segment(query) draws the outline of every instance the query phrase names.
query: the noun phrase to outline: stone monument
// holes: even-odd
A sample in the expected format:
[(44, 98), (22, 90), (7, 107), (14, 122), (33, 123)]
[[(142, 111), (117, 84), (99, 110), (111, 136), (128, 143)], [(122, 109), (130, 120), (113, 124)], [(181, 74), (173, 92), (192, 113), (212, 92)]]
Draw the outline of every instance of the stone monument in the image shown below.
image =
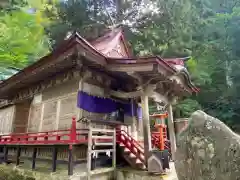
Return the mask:
[(175, 164), (179, 180), (240, 180), (240, 136), (235, 133), (227, 126), (222, 122), (216, 118), (212, 117), (201, 111), (197, 111), (192, 114), (189, 120), (189, 124), (187, 128), (178, 135), (177, 140), (177, 145), (176, 160)]

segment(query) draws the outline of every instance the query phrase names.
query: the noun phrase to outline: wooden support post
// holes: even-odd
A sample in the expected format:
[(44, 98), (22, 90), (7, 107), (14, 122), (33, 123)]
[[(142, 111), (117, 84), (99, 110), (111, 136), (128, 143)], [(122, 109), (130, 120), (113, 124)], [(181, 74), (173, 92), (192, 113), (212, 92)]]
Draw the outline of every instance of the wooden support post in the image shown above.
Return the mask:
[(17, 167), (20, 163), (21, 147), (19, 146), (17, 146), (16, 157), (16, 165)]
[(73, 175), (73, 169), (74, 165), (73, 162), (74, 164), (73, 159), (73, 145), (71, 144), (69, 145), (68, 156), (68, 175)]
[(55, 129), (58, 130), (59, 126), (60, 116), (61, 104), (61, 100), (60, 98), (57, 102), (57, 107), (56, 120)]
[(134, 99), (131, 99), (131, 104), (132, 118), (132, 125), (131, 129), (132, 133), (131, 131), (132, 136), (136, 141), (138, 137), (137, 128), (137, 123), (135, 115), (136, 111), (135, 113), (134, 103)]
[(4, 155), (3, 159), (4, 163), (7, 163), (8, 159), (8, 148), (5, 144), (3, 151), (3, 155)]
[(175, 160), (176, 144), (176, 140), (174, 126), (173, 117), (172, 106), (170, 103), (168, 106), (168, 127), (170, 139), (171, 146), (172, 160)]
[(33, 148), (32, 161), (32, 169), (33, 171), (36, 167), (36, 160), (37, 152), (37, 148)]
[(91, 156), (91, 171), (95, 169), (96, 167), (96, 157), (94, 157), (93, 153)]
[(146, 165), (147, 167), (147, 162), (150, 155), (150, 152), (152, 148), (151, 137), (150, 127), (149, 112), (148, 100), (148, 96), (145, 95), (141, 97), (142, 105), (143, 119), (142, 117), (143, 127), (144, 143), (144, 153)]
[[(84, 75), (79, 82), (79, 91), (80, 93), (83, 89), (84, 83)], [(83, 116), (83, 109), (79, 108), (78, 113), (78, 117), (76, 118), (81, 119)], [(77, 100), (80, 101), (80, 99)], [(81, 128), (82, 128), (82, 127), (81, 126)]]
[(53, 148), (52, 161), (52, 172), (56, 172), (57, 164), (57, 155), (58, 151), (57, 146), (54, 146)]
[(45, 105), (46, 104), (42, 103), (41, 112), (40, 123), (38, 131), (41, 132), (42, 132), (42, 129), (44, 117), (43, 118)]
[(113, 139), (113, 145), (112, 160), (112, 166), (114, 169), (113, 175), (113, 179), (116, 179), (117, 178), (116, 169), (116, 128), (114, 128)]
[(91, 160), (92, 156), (92, 131), (91, 122), (89, 125), (88, 140), (88, 144), (87, 159), (87, 180), (90, 180), (91, 178), (91, 164), (92, 158)]

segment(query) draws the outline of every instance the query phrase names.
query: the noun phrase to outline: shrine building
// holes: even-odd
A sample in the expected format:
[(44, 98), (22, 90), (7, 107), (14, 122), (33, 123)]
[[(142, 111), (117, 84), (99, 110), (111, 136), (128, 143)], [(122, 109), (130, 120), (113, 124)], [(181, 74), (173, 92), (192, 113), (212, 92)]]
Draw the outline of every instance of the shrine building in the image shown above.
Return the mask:
[[(121, 28), (110, 30), (104, 35), (94, 40), (88, 41), (76, 32), (62, 42), (58, 47), (49, 54), (0, 83), (0, 151), (2, 163), (24, 164), (26, 159), (31, 159), (31, 169), (36, 169), (39, 161), (47, 160), (51, 162), (51, 171), (55, 172), (61, 163), (66, 164), (67, 171), (70, 176), (79, 170), (84, 173), (90, 180), (92, 173), (95, 169), (108, 167), (109, 173), (115, 172), (117, 166), (124, 160), (126, 165), (140, 170), (164, 172), (164, 169), (168, 168), (169, 156), (174, 160), (174, 153), (176, 149), (175, 135), (173, 119), (172, 105), (177, 103), (179, 99), (199, 91), (192, 83), (188, 72), (184, 65), (184, 59), (179, 58), (165, 59), (158, 56), (140, 57), (134, 57)], [(153, 102), (157, 105), (166, 107), (167, 117), (167, 123), (156, 127), (156, 132), (151, 132), (150, 125), (149, 102)], [(152, 164), (160, 164), (155, 170)]]

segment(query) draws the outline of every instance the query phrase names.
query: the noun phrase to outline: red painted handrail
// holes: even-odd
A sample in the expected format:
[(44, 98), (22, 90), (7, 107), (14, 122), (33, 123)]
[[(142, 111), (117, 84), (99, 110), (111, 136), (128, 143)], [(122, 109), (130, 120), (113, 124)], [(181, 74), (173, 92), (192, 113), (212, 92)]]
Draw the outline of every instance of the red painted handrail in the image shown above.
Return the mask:
[[(132, 139), (130, 141), (141, 149), (144, 149), (143, 146), (130, 135), (124, 130), (117, 130), (116, 133), (117, 131), (117, 135), (122, 135), (123, 133), (130, 139)], [(117, 140), (118, 142), (118, 137)]]
[(132, 153), (144, 164), (145, 164), (144, 155), (144, 150), (142, 146), (125, 131), (123, 130), (117, 130), (117, 142), (120, 143), (121, 143)]
[[(0, 144), (20, 144), (24, 145), (25, 144), (27, 145), (32, 144), (32, 145), (36, 144), (40, 145), (41, 144), (45, 145), (46, 144), (72, 144), (83, 143), (87, 143), (87, 134), (88, 129), (77, 129), (76, 126), (76, 118), (72, 118), (72, 124), (70, 129), (62, 130), (56, 130), (44, 132), (40, 132), (32, 133), (34, 132), (26, 133), (20, 133), (4, 135), (0, 135)], [(79, 136), (83, 136), (82, 138), (78, 138)]]
[[(74, 144), (87, 143), (88, 129), (77, 129), (76, 126), (76, 119), (74, 116), (72, 119), (71, 129), (61, 130), (55, 130), (44, 132), (37, 132), (21, 133), (0, 135), (0, 144), (5, 145), (5, 144), (9, 145), (11, 144), (34, 145), (39, 145), (62, 144)], [(125, 131), (118, 128), (117, 128), (116, 132), (117, 138), (116, 136), (117, 140), (118, 143), (122, 143), (138, 158), (143, 162), (144, 162), (144, 150), (143, 146), (130, 135)], [(160, 141), (160, 137), (159, 139), (160, 133), (158, 132), (153, 132), (152, 135), (152, 142), (153, 146), (158, 147), (159, 147)], [(170, 150), (167, 139), (167, 135), (165, 131), (162, 134), (165, 140), (165, 149), (166, 149)], [(100, 139), (96, 139), (100, 142), (104, 142), (111, 141), (111, 139)], [(120, 138), (123, 137), (124, 139)]]
[(71, 133), (70, 136), (71, 141), (73, 141), (73, 143), (77, 140), (76, 133), (77, 133), (76, 130), (76, 119), (74, 116), (72, 119)]

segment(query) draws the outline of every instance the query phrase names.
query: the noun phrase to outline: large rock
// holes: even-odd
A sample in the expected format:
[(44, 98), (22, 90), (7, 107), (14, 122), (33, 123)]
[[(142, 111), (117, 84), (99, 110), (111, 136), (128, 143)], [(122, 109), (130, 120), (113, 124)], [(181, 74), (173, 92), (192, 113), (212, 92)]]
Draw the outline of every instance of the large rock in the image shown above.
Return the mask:
[(189, 124), (187, 128), (182, 132), (181, 132), (177, 138), (176, 167), (177, 173), (180, 180), (240, 180), (240, 136), (236, 134), (228, 127), (218, 119), (212, 117), (201, 111), (197, 111), (192, 114), (189, 120)]

